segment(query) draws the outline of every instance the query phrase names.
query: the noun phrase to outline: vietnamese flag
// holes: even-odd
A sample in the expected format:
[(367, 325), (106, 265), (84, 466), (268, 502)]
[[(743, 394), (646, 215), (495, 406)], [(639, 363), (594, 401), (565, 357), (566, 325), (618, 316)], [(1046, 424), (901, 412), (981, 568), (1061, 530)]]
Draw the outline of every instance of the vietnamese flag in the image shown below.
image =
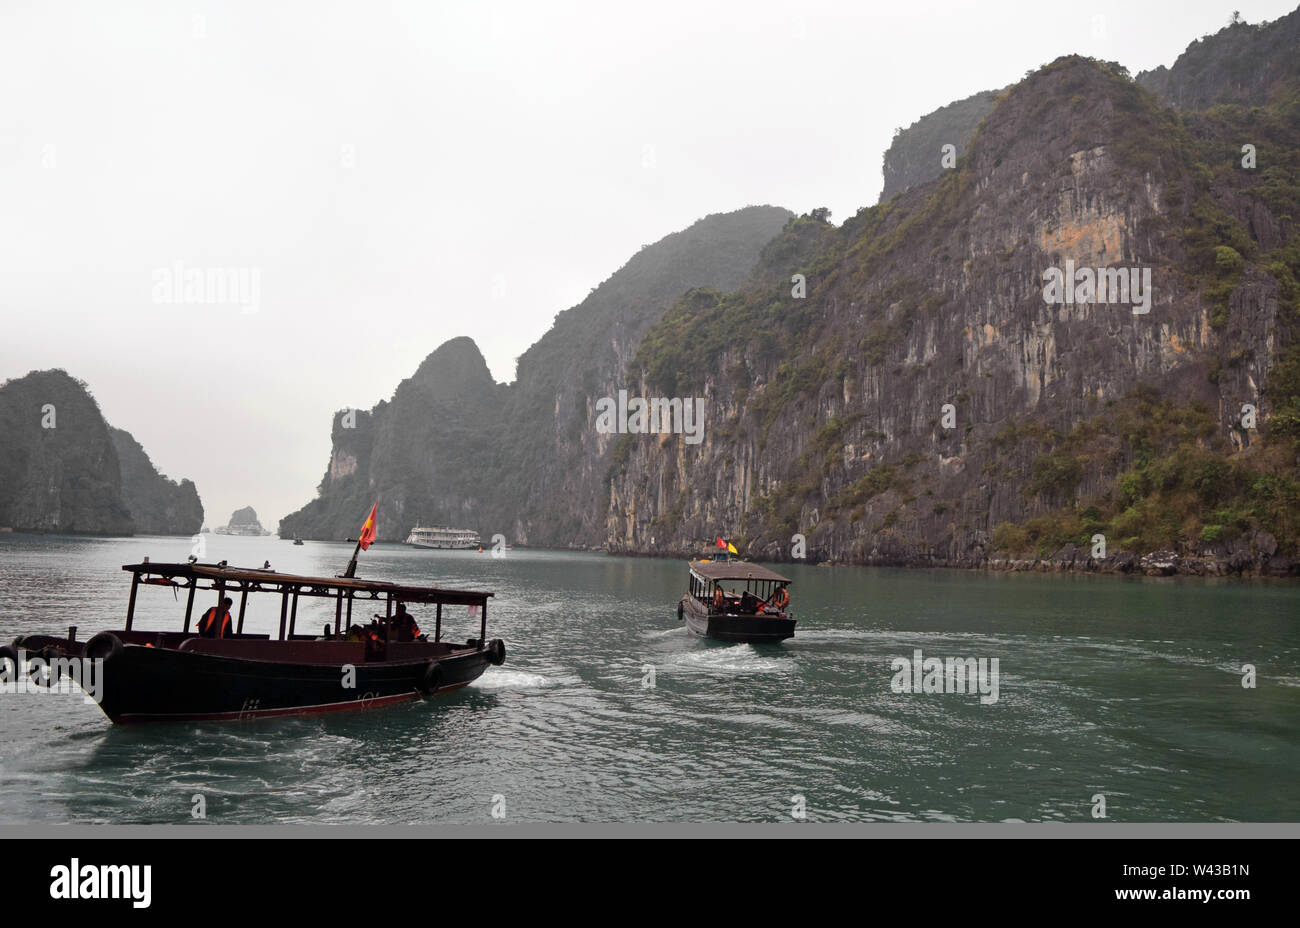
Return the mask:
[(717, 548), (727, 548), (727, 542), (720, 536), (715, 539)]
[(377, 502), (373, 506), (363, 526), (358, 540), (361, 549), (366, 550), (376, 540), (377, 517)]

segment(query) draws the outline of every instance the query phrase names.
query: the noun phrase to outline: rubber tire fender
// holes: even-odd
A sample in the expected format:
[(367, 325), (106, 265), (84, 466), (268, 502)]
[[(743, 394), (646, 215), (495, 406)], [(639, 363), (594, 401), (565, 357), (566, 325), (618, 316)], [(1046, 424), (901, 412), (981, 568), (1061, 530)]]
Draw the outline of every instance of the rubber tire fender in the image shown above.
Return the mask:
[(489, 663), (495, 666), (499, 666), (504, 663), (506, 655), (506, 650), (505, 645), (502, 639), (497, 638), (490, 641), (488, 645), (488, 658)]
[(102, 659), (106, 664), (122, 652), (124, 645), (118, 637), (110, 632), (100, 632), (88, 640), (83, 651), (83, 657), (87, 659)]
[(684, 621), (684, 603), (680, 599), (677, 608), (677, 617), (679, 622)]
[(426, 696), (434, 694), (441, 684), (443, 673), (440, 662), (436, 660), (430, 660), (421, 680), (420, 689)]

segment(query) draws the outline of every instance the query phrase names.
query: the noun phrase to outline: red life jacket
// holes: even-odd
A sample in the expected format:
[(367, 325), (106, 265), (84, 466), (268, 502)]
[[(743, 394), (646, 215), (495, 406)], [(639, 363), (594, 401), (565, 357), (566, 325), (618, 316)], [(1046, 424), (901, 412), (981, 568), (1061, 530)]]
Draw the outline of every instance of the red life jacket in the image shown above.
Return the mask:
[(204, 637), (225, 638), (229, 632), (231, 619), (229, 611), (223, 611), (218, 626), (217, 614), (218, 610), (215, 606), (209, 608), (204, 614), (198, 626), (199, 634)]

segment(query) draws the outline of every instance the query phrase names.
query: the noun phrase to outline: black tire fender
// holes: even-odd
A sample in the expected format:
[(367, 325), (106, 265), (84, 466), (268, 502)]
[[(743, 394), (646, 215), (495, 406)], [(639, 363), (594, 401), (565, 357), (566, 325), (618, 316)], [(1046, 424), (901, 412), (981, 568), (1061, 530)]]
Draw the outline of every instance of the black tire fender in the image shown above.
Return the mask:
[(443, 672), (440, 662), (436, 660), (431, 660), (428, 665), (422, 677), (420, 687), (422, 692), (426, 695), (431, 695), (437, 691), (442, 681)]
[(677, 607), (677, 617), (679, 622), (684, 621), (684, 602), (680, 600)]
[[(27, 674), (32, 685), (43, 688), (53, 688), (59, 681), (60, 676), (53, 663), (55, 656), (47, 646), (35, 652), (29, 652), (29, 663)], [(39, 666), (33, 662), (38, 659), (42, 662)]]
[(504, 663), (506, 655), (506, 648), (503, 640), (498, 638), (490, 641), (488, 647), (488, 659), (489, 663), (495, 666), (499, 666)]
[(11, 664), (10, 678), (15, 680), (20, 669), (18, 655), (17, 651), (19, 639), (15, 639), (15, 643), (8, 645), (0, 646), (0, 662), (7, 661)]
[(88, 640), (83, 651), (83, 656), (88, 659), (102, 659), (106, 664), (121, 653), (124, 647), (120, 639), (110, 632), (100, 632)]

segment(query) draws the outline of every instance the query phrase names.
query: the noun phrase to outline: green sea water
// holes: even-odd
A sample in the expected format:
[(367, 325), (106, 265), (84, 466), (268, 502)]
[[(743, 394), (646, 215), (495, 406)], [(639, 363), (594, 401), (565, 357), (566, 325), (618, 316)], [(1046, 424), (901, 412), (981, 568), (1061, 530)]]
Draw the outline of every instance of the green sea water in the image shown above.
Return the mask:
[[(455, 695), (375, 711), (241, 723), (117, 727), (78, 695), (0, 693), (0, 822), (192, 823), (196, 795), (213, 823), (767, 822), (786, 821), (1093, 821), (1102, 797), (1108, 822), (1300, 821), (1300, 583), (779, 566), (791, 578), (797, 636), (779, 645), (725, 644), (693, 638), (676, 619), (675, 605), (688, 580), (684, 562), (522, 549), (502, 556), (377, 545), (361, 557), (360, 576), (494, 591), (488, 633), (507, 641), (507, 661)], [(0, 638), (79, 627), (79, 638), (122, 624), (129, 586), (121, 564), (186, 559), (189, 538), (92, 539), (0, 534)], [(344, 567), (352, 546), (206, 535), (205, 560), (330, 576)], [(910, 662), (918, 649), (927, 657), (998, 660), (997, 702), (966, 692), (895, 692), (896, 658)], [(138, 627), (179, 628), (185, 602), (161, 587), (141, 592)], [(279, 603), (271, 597), (250, 612), (247, 630), (275, 630)], [(303, 603), (300, 629), (331, 619), (329, 605)], [(453, 637), (477, 635), (477, 620), (464, 615), (446, 621)]]

